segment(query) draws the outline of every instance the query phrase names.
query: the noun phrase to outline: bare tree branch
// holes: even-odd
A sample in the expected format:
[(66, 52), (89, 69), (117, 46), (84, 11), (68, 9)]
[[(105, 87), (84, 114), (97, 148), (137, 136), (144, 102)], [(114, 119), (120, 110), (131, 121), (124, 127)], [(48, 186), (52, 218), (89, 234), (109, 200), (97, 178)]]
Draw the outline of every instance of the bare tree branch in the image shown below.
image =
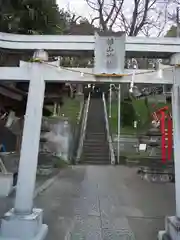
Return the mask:
[(124, 0), (122, 0), (117, 8), (117, 5), (115, 11), (116, 9), (116, 12), (109, 27), (111, 30), (112, 28), (115, 23), (120, 12), (122, 8), (122, 6), (124, 2)]
[(97, 17), (92, 21), (92, 25), (95, 20), (99, 19), (99, 28), (103, 30), (103, 31), (112, 30), (118, 31), (118, 29), (126, 32), (130, 36), (136, 36), (141, 32), (149, 36), (150, 32), (152, 32), (154, 28), (158, 33), (157, 35), (160, 36), (163, 32), (167, 23), (167, 19), (169, 19), (167, 16), (167, 8), (168, 4), (172, 1), (179, 1), (180, 5), (180, 0), (168, 0), (162, 3), (162, 7), (157, 8), (159, 3), (158, 0), (134, 0), (133, 2), (132, 9), (129, 9), (129, 12), (127, 13), (128, 6), (126, 0), (85, 0), (91, 8), (96, 11)]
[(82, 16), (76, 16), (76, 14), (74, 12), (71, 17), (71, 22), (76, 23), (80, 18), (81, 20)]
[(99, 19), (99, 17), (95, 17), (91, 20), (90, 24), (93, 25), (95, 21)]
[(94, 6), (96, 6), (96, 2), (93, 2), (93, 0), (92, 1), (88, 0), (85, 0), (89, 7), (95, 11), (96, 11), (100, 10), (96, 7)]

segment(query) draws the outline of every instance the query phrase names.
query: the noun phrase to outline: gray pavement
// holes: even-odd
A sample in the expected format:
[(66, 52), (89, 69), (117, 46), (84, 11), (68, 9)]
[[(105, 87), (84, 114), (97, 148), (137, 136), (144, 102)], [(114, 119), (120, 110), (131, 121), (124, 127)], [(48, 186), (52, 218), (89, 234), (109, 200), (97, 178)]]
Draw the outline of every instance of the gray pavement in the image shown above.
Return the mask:
[(148, 240), (157, 239), (157, 231), (164, 228), (164, 219), (166, 215), (174, 215), (175, 211), (174, 189), (174, 185), (169, 183), (165, 184), (161, 183), (150, 183), (146, 181), (142, 181), (136, 174), (136, 170), (122, 166), (76, 166), (62, 171), (59, 177), (51, 187), (37, 197), (35, 201), (35, 205), (44, 209), (44, 220), (49, 226), (49, 232), (46, 240), (108, 240), (127, 239)]

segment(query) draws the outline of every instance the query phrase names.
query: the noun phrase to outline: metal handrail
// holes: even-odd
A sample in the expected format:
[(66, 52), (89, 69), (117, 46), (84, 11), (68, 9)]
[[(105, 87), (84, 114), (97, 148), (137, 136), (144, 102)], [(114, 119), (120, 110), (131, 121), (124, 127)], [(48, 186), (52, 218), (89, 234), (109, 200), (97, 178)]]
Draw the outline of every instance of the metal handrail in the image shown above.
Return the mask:
[(81, 156), (83, 148), (83, 144), (84, 142), (86, 129), (87, 123), (88, 113), (89, 109), (90, 97), (90, 92), (87, 100), (85, 104), (84, 114), (81, 128), (80, 139), (78, 149), (76, 160), (76, 163), (79, 163), (80, 161)]
[(102, 97), (104, 108), (104, 112), (106, 127), (107, 137), (109, 145), (109, 149), (111, 161), (111, 164), (114, 165), (115, 163), (115, 156), (112, 142), (112, 138), (109, 130), (109, 124), (107, 112), (106, 102), (104, 92), (102, 96)]
[(83, 115), (85, 106), (85, 101), (83, 101), (85, 100), (81, 101), (80, 105), (80, 109), (77, 120), (76, 124), (72, 124), (72, 135), (69, 142), (69, 158), (72, 164), (75, 164), (76, 162), (77, 153), (79, 145), (80, 133), (83, 119)]
[(83, 113), (83, 108), (84, 102), (81, 102), (80, 105), (80, 110), (78, 115), (77, 122), (79, 124), (81, 118)]

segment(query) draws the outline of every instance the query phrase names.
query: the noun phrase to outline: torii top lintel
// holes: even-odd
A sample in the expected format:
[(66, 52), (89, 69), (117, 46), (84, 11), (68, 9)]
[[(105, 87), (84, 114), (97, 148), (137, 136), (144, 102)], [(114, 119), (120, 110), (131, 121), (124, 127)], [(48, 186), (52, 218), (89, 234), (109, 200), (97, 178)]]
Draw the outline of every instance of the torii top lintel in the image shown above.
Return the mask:
[[(73, 54), (78, 54), (82, 51), (86, 51), (92, 55), (95, 47), (95, 36), (75, 35), (23, 35), (4, 33), (0, 32), (0, 49), (19, 51), (42, 49), (48, 50), (48, 52), (54, 55)], [(140, 57), (169, 58), (170, 55), (174, 53), (180, 53), (180, 39), (174, 38), (157, 38), (135, 37), (126, 37), (125, 42), (125, 51), (127, 56), (134, 57)]]

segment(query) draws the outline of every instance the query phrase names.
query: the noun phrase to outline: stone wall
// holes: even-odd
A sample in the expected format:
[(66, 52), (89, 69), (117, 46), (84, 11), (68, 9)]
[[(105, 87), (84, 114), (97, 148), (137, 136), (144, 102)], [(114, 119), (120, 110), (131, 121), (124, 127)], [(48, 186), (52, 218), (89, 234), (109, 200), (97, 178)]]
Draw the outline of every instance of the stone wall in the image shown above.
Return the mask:
[(62, 158), (66, 161), (68, 162), (69, 158), (69, 145), (71, 137), (71, 128), (69, 123), (66, 119), (55, 117), (57, 118), (43, 118), (42, 125), (41, 141), (43, 138), (43, 142), (42, 140), (40, 146), (40, 151), (44, 151), (51, 152), (55, 155)]

